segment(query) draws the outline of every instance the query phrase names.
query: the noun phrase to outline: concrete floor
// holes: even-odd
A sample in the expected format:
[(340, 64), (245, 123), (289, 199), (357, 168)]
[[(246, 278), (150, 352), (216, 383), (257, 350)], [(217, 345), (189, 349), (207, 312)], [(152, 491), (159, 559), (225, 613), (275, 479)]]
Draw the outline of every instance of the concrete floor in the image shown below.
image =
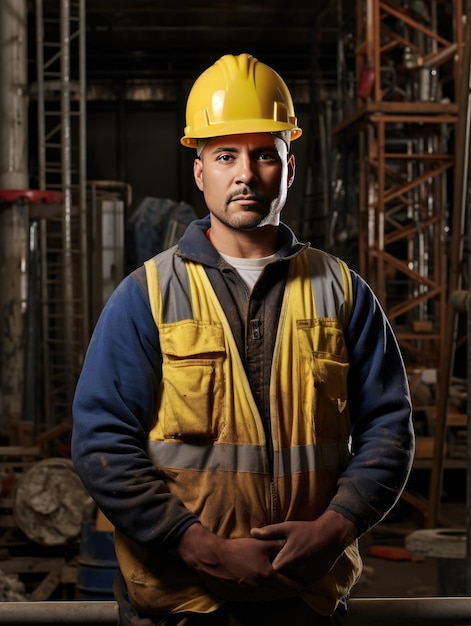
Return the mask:
[(437, 571), (438, 567), (435, 559), (428, 557), (422, 560), (400, 561), (393, 561), (381, 558), (363, 555), (364, 567), (363, 574), (353, 590), (352, 597), (369, 598), (435, 597), (439, 595)]
[[(420, 528), (411, 518), (406, 517), (380, 525), (360, 539), (360, 550), (363, 558), (364, 570), (360, 580), (353, 590), (352, 597), (365, 598), (416, 598), (465, 595), (459, 590), (465, 588), (464, 577), (464, 563), (459, 560), (452, 561), (412, 554), (409, 560), (395, 560), (370, 555), (370, 549), (374, 546), (389, 546), (404, 548), (407, 534)], [(466, 528), (466, 508), (464, 504), (450, 504), (441, 508), (455, 528)]]

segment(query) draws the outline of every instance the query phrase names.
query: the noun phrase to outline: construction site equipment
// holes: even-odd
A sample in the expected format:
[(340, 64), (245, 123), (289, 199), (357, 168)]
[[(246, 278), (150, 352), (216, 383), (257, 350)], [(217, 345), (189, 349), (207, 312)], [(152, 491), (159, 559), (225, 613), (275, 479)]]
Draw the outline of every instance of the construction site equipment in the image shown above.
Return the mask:
[(0, 190), (1, 247), (0, 258), (3, 277), (0, 288), (0, 305), (3, 317), (3, 331), (0, 346), (1, 359), (0, 370), (2, 409), (2, 422), (0, 429), (3, 435), (9, 438), (12, 444), (12, 430), (24, 419), (34, 425), (41, 396), (38, 386), (37, 373), (39, 369), (39, 356), (41, 340), (40, 321), (38, 314), (39, 276), (40, 265), (38, 255), (37, 238), (38, 232), (35, 217), (39, 213), (56, 212), (62, 204), (62, 197), (61, 193), (36, 190), (10, 190)]
[(107, 300), (125, 274), (125, 218), (132, 203), (132, 191), (129, 185), (116, 181), (92, 181), (87, 181), (87, 204), (89, 208), (89, 216), (88, 220), (89, 232), (88, 256), (89, 260), (88, 275), (88, 281), (90, 292), (90, 325), (94, 326)]
[(466, 529), (437, 529), (424, 529), (411, 532), (405, 539), (405, 545), (412, 553), (435, 558), (437, 568), (438, 588), (438, 595), (447, 597), (468, 595), (466, 591), (466, 555), (467, 533)]
[(358, 180), (345, 181), (352, 189), (345, 197), (358, 199), (359, 271), (373, 287), (393, 325), (408, 367), (437, 368), (443, 341), (443, 331), (447, 294), (446, 265), (449, 179), (454, 163), (451, 140), (457, 120), (458, 107), (456, 95), (461, 75), (462, 47), (462, 0), (443, 5), (432, 0), (411, 5), (391, 0), (368, 0), (357, 4), (356, 70), (358, 79), (356, 110), (332, 129), (339, 145), (346, 141), (358, 156), (359, 167), (353, 171)]
[(76, 598), (86, 600), (113, 600), (113, 583), (118, 571), (118, 565), (114, 545), (114, 530), (101, 530), (96, 520), (83, 521), (80, 544), (80, 552), (78, 560), (77, 575)]
[(62, 545), (76, 538), (80, 534), (84, 509), (89, 497), (73, 467), (72, 463), (69, 459), (54, 458), (41, 460), (21, 475), (18, 479), (13, 492), (12, 502), (13, 514), (19, 527), (29, 539), (39, 544), (49, 546)]
[(4, 0), (0, 5), (0, 54), (2, 61), (0, 68), (0, 188), (17, 189), (25, 189), (29, 187), (28, 172), (28, 103), (27, 82), (28, 78), (27, 65), (27, 0)]
[[(399, 0), (362, 0), (357, 2), (355, 65), (357, 81), (355, 106), (352, 111), (350, 96), (344, 100), (344, 117), (332, 128), (334, 151), (332, 160), (357, 154), (356, 167), (344, 167), (337, 181), (342, 189), (343, 204), (341, 208), (351, 221), (357, 220), (358, 244), (358, 270), (372, 286), (393, 325), (408, 368), (415, 411), (432, 407), (433, 419), (430, 490), (428, 502), (404, 493), (405, 498), (424, 512), (428, 526), (433, 527), (438, 523), (452, 370), (456, 341), (456, 313), (450, 308), (450, 296), (461, 285), (468, 179), (469, 124), (471, 20), (469, 3), (464, 16), (462, 0), (406, 2)], [(436, 382), (428, 399), (414, 396), (415, 384), (425, 372), (435, 372)], [(334, 206), (330, 212), (337, 215), (340, 207)], [(350, 94), (348, 86), (344, 84), (344, 93)], [(339, 80), (347, 74), (339, 71)]]
[(42, 356), (45, 409), (43, 428), (50, 428), (69, 418), (73, 392), (89, 334), (86, 240), (87, 232), (86, 212), (85, 85), (85, 0), (60, 0), (60, 7), (50, 7), (45, 11), (42, 0), (36, 0), (35, 8), (36, 30), (36, 82), (31, 91), (37, 101), (38, 151), (38, 181), (40, 189), (61, 191), (64, 200), (59, 210), (38, 216), (41, 257), (41, 295), (43, 346)]
[(0, 4), (0, 55), (2, 59), (0, 66), (0, 186), (2, 193), (0, 200), (0, 259), (1, 263), (0, 308), (2, 319), (2, 331), (0, 341), (0, 434), (6, 435), (12, 422), (21, 418), (23, 394), (22, 387), (24, 350), (23, 325), (26, 301), (29, 227), (28, 202), (18, 196), (5, 196), (5, 190), (17, 192), (28, 188), (28, 166), (27, 63), (26, 43), (27, 37), (27, 4), (25, 0), (6, 0)]
[[(430, 490), (430, 507), (429, 524), (432, 528), (436, 525), (439, 513), (442, 483), (444, 449), (450, 390), (450, 383), (457, 338), (457, 317), (459, 309), (463, 312), (463, 297), (456, 299), (457, 292), (461, 289), (464, 270), (463, 264), (465, 239), (471, 232), (470, 178), (469, 163), (471, 108), (471, 5), (468, 1), (464, 34), (464, 48), (458, 95), (459, 107), (455, 150), (456, 156), (453, 183), (453, 192), (452, 243), (449, 257), (450, 265), (448, 284), (448, 306), (443, 326), (444, 342), (443, 340), (440, 362), (440, 384), (438, 389), (437, 418), (435, 432), (434, 451)], [(468, 590), (471, 590), (471, 565), (468, 576)], [(471, 375), (468, 361), (467, 377), (469, 382)], [(468, 277), (471, 257), (468, 250)], [(468, 351), (471, 335), (467, 333)], [(468, 497), (468, 505), (471, 505), (471, 493)], [(467, 328), (469, 328), (469, 310), (468, 312)], [(468, 414), (468, 429), (471, 427)], [(468, 455), (468, 465), (471, 460)]]

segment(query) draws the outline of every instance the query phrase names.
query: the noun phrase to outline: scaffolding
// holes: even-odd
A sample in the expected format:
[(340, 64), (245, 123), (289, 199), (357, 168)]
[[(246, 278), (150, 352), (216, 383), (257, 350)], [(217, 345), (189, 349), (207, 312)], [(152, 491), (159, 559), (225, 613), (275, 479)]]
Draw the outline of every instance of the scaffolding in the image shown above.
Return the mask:
[[(454, 353), (457, 337), (456, 313), (451, 310), (450, 299), (465, 277), (464, 250), (468, 172), (470, 84), (470, 6), (464, 11), (462, 0), (358, 0), (356, 7), (355, 73), (357, 78), (355, 105), (332, 130), (338, 153), (356, 154), (355, 165), (350, 167), (343, 194), (351, 202), (345, 211), (355, 214), (358, 237), (358, 270), (373, 288), (392, 323), (408, 369), (415, 417), (421, 412), (427, 416), (433, 449), (428, 466), (431, 470), (429, 501), (404, 493), (405, 499), (424, 512), (426, 524), (432, 527), (438, 523), (442, 473), (444, 467), (446, 430), (449, 420), (448, 406)], [(427, 376), (431, 382), (426, 396), (415, 395), (416, 386)]]
[(348, 181), (358, 205), (357, 224), (359, 237), (358, 269), (373, 288), (393, 325), (409, 369), (437, 368), (443, 344), (443, 332), (447, 298), (446, 257), (448, 253), (449, 213), (449, 190), (454, 161), (453, 140), (458, 114), (457, 95), (461, 76), (462, 38), (462, 0), (443, 3), (432, 0), (409, 2), (386, 0), (360, 0), (357, 4), (356, 63), (357, 86), (355, 110), (332, 129), (339, 147), (346, 141), (356, 155), (358, 168), (354, 172), (356, 180)]
[(42, 427), (48, 429), (68, 419), (76, 381), (89, 335), (87, 272), (86, 169), (85, 4), (85, 0), (60, 0), (57, 6), (44, 8), (42, 0), (36, 0), (35, 10), (36, 30), (36, 76), (35, 93), (37, 100), (38, 185), (40, 189), (61, 192), (63, 201), (56, 211), (44, 212), (36, 216), (39, 226), (41, 276), (42, 342), (41, 346), (44, 401), (44, 416)]

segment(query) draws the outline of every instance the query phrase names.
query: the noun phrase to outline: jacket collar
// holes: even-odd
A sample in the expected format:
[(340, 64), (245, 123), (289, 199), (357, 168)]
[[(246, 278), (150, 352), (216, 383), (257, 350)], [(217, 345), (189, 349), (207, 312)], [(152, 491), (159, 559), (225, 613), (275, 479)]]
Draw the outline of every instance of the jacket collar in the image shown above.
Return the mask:
[[(221, 267), (222, 258), (206, 236), (206, 232), (210, 226), (210, 218), (209, 215), (201, 219), (196, 220), (190, 223), (177, 245), (176, 254), (186, 260), (192, 261), (213, 267)], [(279, 230), (279, 248), (276, 253), (277, 260), (287, 260), (297, 255), (309, 246), (309, 243), (303, 243), (299, 242), (293, 231), (284, 223), (280, 223)]]

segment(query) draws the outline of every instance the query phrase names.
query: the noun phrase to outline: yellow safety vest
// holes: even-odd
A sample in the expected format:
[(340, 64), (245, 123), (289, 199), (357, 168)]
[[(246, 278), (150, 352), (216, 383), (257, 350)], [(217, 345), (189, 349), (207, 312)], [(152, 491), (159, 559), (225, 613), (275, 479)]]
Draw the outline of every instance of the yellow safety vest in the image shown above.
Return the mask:
[[(338, 476), (349, 461), (348, 444), (350, 425), (347, 402), (348, 357), (342, 330), (349, 317), (352, 300), (351, 274), (343, 262), (320, 251), (309, 248), (291, 260), (281, 311), (274, 350), (270, 387), (270, 413), (274, 457), (271, 464), (266, 450), (265, 432), (230, 326), (203, 267), (198, 263), (186, 262), (168, 251), (145, 263), (152, 311), (158, 330), (163, 363), (157, 410), (149, 434), (149, 453), (171, 492), (178, 496), (209, 530), (227, 538), (248, 537), (251, 528), (288, 520), (312, 520), (322, 514), (335, 494)], [(172, 555), (151, 553), (117, 532), (116, 553), (133, 604), (143, 612), (156, 613), (189, 611), (210, 612), (222, 603), (207, 590), (197, 575)], [(349, 591), (360, 575), (361, 563), (356, 542), (347, 548), (330, 573), (302, 592), (301, 596), (314, 610), (326, 614), (333, 612), (339, 600)]]

